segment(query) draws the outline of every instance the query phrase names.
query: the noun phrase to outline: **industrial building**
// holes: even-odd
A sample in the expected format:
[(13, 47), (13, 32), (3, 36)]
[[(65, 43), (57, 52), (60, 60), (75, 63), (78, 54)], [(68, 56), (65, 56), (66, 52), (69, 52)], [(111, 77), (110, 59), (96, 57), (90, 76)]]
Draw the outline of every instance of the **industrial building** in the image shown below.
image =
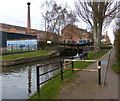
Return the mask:
[(1, 37), (0, 43), (0, 47), (4, 47), (2, 48), (7, 47), (7, 41), (14, 40), (37, 40), (37, 36), (29, 34), (25, 34), (17, 33), (10, 32), (0, 31), (0, 39)]

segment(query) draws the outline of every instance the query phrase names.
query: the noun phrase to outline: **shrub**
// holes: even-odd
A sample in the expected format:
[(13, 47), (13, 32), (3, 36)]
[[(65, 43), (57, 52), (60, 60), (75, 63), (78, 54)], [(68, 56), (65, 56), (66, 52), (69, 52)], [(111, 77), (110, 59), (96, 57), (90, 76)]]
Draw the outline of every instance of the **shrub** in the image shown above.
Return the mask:
[(38, 41), (38, 49), (43, 49), (44, 51), (45, 47), (50, 46), (59, 46), (56, 44), (50, 44), (46, 42), (48, 41)]

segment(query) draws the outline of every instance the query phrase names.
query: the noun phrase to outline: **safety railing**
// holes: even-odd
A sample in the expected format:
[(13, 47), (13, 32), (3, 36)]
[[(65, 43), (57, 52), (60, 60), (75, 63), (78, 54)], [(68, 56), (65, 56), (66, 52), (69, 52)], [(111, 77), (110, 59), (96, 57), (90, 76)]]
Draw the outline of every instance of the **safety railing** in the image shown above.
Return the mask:
[[(40, 94), (40, 85), (41, 85), (49, 81), (50, 80), (51, 80), (59, 76), (61, 76), (61, 80), (63, 80), (63, 73), (68, 72), (66, 71), (72, 70), (72, 73), (77, 70), (78, 71), (85, 71), (94, 72), (98, 72), (98, 84), (101, 85), (101, 61), (93, 60), (75, 60), (72, 58), (70, 59), (65, 59), (64, 61), (62, 60), (57, 61), (49, 63), (36, 66), (36, 70), (37, 74), (36, 72), (37, 80), (37, 92), (39, 96)], [(74, 62), (76, 61), (82, 61), (86, 62), (84, 61), (89, 62), (97, 62), (97, 64), (98, 70), (84, 69), (78, 69), (74, 68)], [(53, 64), (57, 64), (55, 63), (59, 63), (61, 64), (57, 67), (44, 73), (40, 74), (39, 68), (42, 67), (47, 66)], [(52, 76), (52, 77), (47, 79), (47, 80), (41, 82), (40, 80), (40, 76), (46, 75), (47, 74), (51, 72), (58, 71), (56, 70), (60, 70), (60, 73)], [(69, 66), (70, 64), (71, 68), (65, 68), (63, 67)], [(67, 65), (66, 63), (67, 61)]]
[[(40, 85), (41, 85), (49, 81), (49, 80), (53, 80), (52, 79), (57, 77), (60, 76), (61, 76), (61, 80), (63, 80), (63, 73), (67, 72), (69, 70), (65, 70), (63, 71), (64, 64), (63, 66), (64, 61), (62, 60), (58, 60), (60, 61), (57, 61), (45, 64), (39, 65), (36, 67), (36, 70), (37, 74), (36, 72), (37, 80), (37, 92), (39, 96), (40, 94)], [(53, 64), (57, 64), (55, 63), (60, 63), (60, 66), (57, 67), (44, 73), (40, 74), (39, 68), (42, 67), (47, 66)], [(60, 73), (52, 76), (52, 77), (42, 82), (40, 82), (40, 76), (42, 76), (51, 72), (58, 71), (56, 70), (60, 70)]]

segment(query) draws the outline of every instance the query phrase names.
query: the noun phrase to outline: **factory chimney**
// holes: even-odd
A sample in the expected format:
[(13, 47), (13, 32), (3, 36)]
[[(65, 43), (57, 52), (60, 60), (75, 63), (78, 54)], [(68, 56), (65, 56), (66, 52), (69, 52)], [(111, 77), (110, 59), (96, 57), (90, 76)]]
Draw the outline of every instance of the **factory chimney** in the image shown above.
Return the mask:
[(31, 30), (31, 26), (30, 13), (30, 4), (32, 3), (29, 2), (27, 3), (28, 7), (28, 11), (27, 20), (27, 33), (29, 33), (30, 35)]

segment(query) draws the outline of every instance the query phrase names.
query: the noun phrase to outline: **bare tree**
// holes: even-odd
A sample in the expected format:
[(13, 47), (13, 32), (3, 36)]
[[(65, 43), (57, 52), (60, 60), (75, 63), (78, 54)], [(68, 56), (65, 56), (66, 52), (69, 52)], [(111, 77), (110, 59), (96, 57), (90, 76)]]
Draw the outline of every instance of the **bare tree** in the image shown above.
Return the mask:
[(46, 38), (47, 36), (47, 32), (49, 28), (50, 19), (49, 14), (49, 12), (53, 4), (54, 6), (55, 2), (56, 1), (51, 1), (53, 2), (46, 0), (47, 1), (43, 2), (40, 8), (42, 9), (41, 14), (43, 18), (44, 19), (40, 19), (42, 20), (42, 24), (44, 27), (44, 32), (45, 30), (44, 36), (44, 40), (48, 39)]
[(116, 13), (117, 7), (120, 5), (117, 5), (117, 2), (112, 1), (114, 0), (91, 0), (87, 1), (89, 0), (84, 0), (84, 2), (81, 0), (77, 0), (79, 1), (75, 2), (75, 6), (77, 14), (82, 20), (88, 24), (92, 30), (94, 35), (94, 53), (96, 54), (100, 51), (101, 47), (101, 37), (102, 31), (103, 29), (108, 27), (112, 21), (116, 16), (117, 11)]
[(68, 24), (73, 24), (77, 21), (77, 17), (75, 13), (73, 11), (69, 11), (68, 12), (67, 7), (62, 6), (58, 5), (55, 1), (45, 1), (47, 2), (43, 3), (42, 7), (46, 6), (45, 7), (48, 9), (44, 11), (46, 12), (42, 12), (42, 15), (45, 22), (45, 31), (46, 31), (59, 34), (61, 29), (63, 28)]
[[(116, 23), (114, 30), (115, 39), (114, 42), (116, 54), (116, 60), (118, 69), (120, 70), (120, 13), (117, 14), (117, 18), (115, 20), (115, 25)], [(120, 7), (118, 7), (117, 12), (118, 12), (120, 11)], [(120, 2), (120, 0), (118, 3), (119, 6)]]
[[(118, 12), (116, 16), (115, 23), (114, 33), (115, 31), (116, 33), (116, 30), (120, 29), (120, 15), (119, 10), (120, 12), (120, 6), (117, 8), (117, 12)], [(116, 4), (120, 5), (120, 2), (120, 1)]]

